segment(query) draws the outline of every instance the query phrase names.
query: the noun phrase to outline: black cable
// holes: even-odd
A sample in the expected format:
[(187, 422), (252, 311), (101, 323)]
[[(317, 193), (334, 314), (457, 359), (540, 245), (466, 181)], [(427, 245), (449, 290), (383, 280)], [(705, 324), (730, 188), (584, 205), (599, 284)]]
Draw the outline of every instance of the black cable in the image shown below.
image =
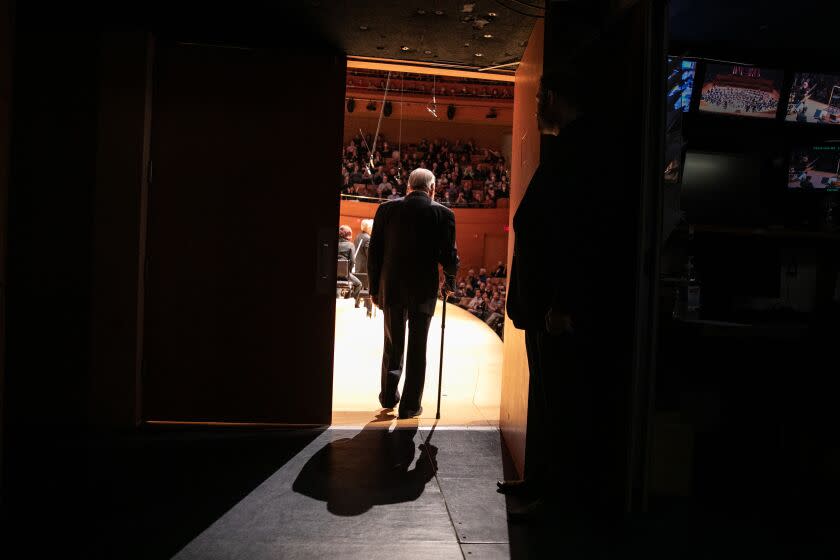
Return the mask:
[(508, 10), (523, 16), (530, 17), (538, 19), (543, 19), (546, 17), (543, 15), (535, 15), (526, 13), (515, 9), (508, 6), (504, 4), (499, 0), (495, 0), (497, 4), (498, 4)]

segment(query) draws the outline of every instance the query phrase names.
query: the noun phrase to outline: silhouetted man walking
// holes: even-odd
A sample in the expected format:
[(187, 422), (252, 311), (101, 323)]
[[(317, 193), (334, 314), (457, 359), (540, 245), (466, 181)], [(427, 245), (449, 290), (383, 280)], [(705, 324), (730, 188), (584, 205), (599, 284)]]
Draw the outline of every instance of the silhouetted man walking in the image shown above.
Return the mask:
[[(409, 177), (406, 197), (382, 203), (376, 212), (368, 255), (368, 268), (372, 301), (384, 311), (384, 336), (380, 404), (385, 408), (393, 408), (400, 402), (399, 418), (408, 418), (422, 414), (421, 402), (425, 378), (427, 336), (439, 289), (446, 296), (454, 291), (459, 260), (455, 243), (455, 219), (452, 210), (433, 201), (435, 178), (431, 171), (421, 168), (413, 171)], [(404, 363), (406, 322), (408, 326), (408, 341), (405, 383), (401, 400), (398, 388)], [(443, 268), (445, 279), (443, 287), (439, 288), (439, 263)]]

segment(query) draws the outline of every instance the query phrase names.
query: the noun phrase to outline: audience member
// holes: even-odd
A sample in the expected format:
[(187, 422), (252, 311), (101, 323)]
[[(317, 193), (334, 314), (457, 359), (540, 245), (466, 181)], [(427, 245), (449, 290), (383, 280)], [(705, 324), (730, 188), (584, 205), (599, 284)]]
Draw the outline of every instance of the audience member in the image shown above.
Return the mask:
[(503, 262), (499, 260), (497, 267), (494, 271), (492, 276), (498, 278), (502, 278), (506, 277), (506, 268)]

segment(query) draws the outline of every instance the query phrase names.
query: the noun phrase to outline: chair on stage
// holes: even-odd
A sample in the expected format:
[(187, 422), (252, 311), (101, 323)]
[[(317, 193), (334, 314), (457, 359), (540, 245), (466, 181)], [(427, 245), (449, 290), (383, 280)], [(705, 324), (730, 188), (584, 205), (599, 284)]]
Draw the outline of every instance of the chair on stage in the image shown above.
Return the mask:
[[(342, 298), (347, 296), (352, 290), (352, 284), (349, 280), (350, 269), (349, 268), (349, 261), (342, 257), (338, 257), (337, 265), (336, 298)], [(360, 293), (361, 298), (365, 303), (368, 317), (373, 317), (376, 313), (376, 308), (372, 303), (371, 297), (369, 291), (369, 285), (366, 280), (368, 274), (364, 273), (353, 273), (357, 278), (362, 281), (363, 287)]]
[(339, 298), (344, 297), (352, 288), (352, 284), (349, 279), (349, 261), (344, 258), (338, 258), (337, 263), (336, 297)]

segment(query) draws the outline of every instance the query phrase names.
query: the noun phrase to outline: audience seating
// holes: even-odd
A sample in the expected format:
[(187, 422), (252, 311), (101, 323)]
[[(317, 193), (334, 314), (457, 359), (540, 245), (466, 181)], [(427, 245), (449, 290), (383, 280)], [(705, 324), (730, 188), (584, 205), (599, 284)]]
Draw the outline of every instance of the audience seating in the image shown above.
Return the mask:
[[(406, 158), (407, 164), (403, 164), (400, 158), (400, 150), (384, 151), (380, 153), (382, 157), (381, 165), (390, 174), (391, 169), (400, 168), (402, 172), (410, 171), (423, 164), (428, 169), (433, 169), (435, 160), (444, 167), (439, 167), (441, 175), (448, 162), (450, 171), (454, 170), (454, 166), (458, 166), (462, 172), (468, 167), (474, 169), (477, 176), (465, 178), (458, 182), (457, 189), (463, 192), (467, 200), (457, 205), (454, 199), (448, 202), (443, 201), (443, 188), (439, 189), (438, 200), (444, 204), (477, 208), (496, 207), (496, 200), (487, 196), (488, 183), (491, 175), (496, 172), (496, 189), (504, 182), (509, 182), (509, 173), (500, 165), (504, 163), (504, 158), (494, 161), (486, 161), (488, 149), (474, 148), (474, 154), (462, 151), (468, 149), (468, 144), (461, 144), (456, 151), (456, 142), (449, 142), (449, 153), (430, 155), (434, 144), (409, 144), (401, 146), (402, 156)], [(377, 185), (370, 185), (366, 177), (364, 186), (357, 184), (342, 187), (342, 196), (353, 196), (368, 203), (389, 198), (389, 192), (378, 193)], [(364, 167), (369, 163), (366, 157), (345, 149), (342, 167), (344, 175), (353, 171), (351, 163), (355, 162)], [(391, 180), (401, 194), (405, 193), (405, 186), (402, 182)], [(362, 147), (358, 135), (353, 141), (360, 150)]]

